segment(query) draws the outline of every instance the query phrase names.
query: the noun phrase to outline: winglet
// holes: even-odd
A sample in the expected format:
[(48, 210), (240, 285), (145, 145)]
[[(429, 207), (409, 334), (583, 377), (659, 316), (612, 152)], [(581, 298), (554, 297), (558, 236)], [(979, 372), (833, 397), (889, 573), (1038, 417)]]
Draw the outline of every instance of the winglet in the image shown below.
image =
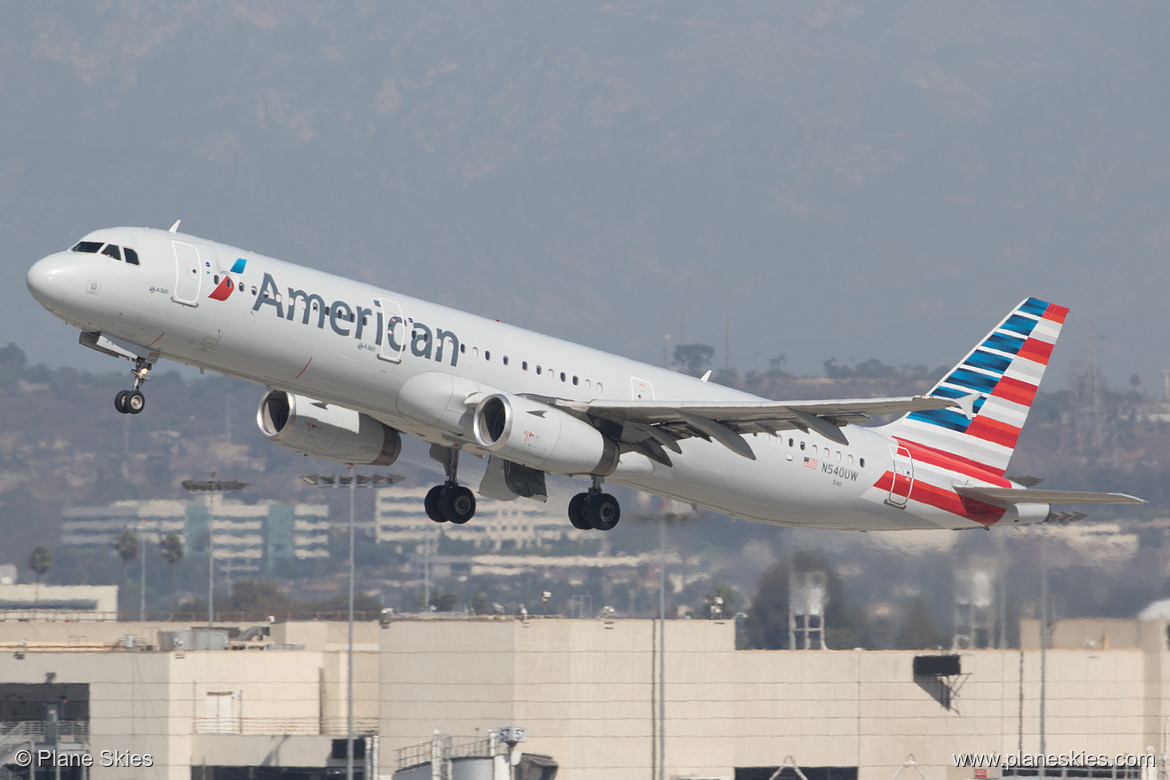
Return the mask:
[(174, 224), (170, 227), (169, 232), (173, 233), (177, 233), (177, 231), (181, 222), (181, 219), (177, 219)]

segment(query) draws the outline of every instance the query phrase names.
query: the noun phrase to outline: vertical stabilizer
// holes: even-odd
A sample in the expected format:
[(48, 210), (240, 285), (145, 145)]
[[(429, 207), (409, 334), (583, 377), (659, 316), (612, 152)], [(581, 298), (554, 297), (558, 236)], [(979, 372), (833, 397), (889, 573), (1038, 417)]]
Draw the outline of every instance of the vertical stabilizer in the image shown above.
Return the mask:
[(884, 430), (889, 435), (963, 459), (980, 468), (1000, 476), (1004, 474), (1069, 309), (1032, 298), (1021, 303), (929, 392), (929, 396), (956, 399), (960, 408), (914, 412), (886, 426)]

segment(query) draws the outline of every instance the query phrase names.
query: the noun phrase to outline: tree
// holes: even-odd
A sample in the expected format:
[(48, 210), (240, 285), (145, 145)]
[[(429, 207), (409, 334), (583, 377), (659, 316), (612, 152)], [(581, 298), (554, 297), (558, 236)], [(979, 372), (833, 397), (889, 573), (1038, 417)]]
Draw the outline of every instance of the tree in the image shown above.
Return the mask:
[[(750, 649), (789, 649), (790, 564), (786, 561), (779, 561), (767, 570), (760, 581), (756, 595), (747, 611), (745, 626), (745, 642)], [(848, 607), (844, 601), (842, 583), (834, 568), (827, 560), (816, 554), (798, 551), (792, 556), (791, 569), (798, 573), (825, 572), (825, 588), (824, 619), (826, 645), (831, 648), (868, 647), (871, 643), (869, 627), (862, 610)]]
[(128, 566), (132, 562), (137, 559), (139, 550), (139, 541), (137, 536), (130, 528), (126, 528), (117, 538), (115, 542), (115, 548), (123, 562), (123, 579), (125, 579)]
[(168, 562), (169, 586), (172, 610), (174, 609), (174, 567), (184, 556), (184, 546), (181, 538), (176, 532), (169, 532), (162, 540), (160, 544), (162, 557)]
[(948, 642), (948, 638), (934, 623), (930, 615), (929, 610), (923, 598), (919, 596), (911, 601), (904, 615), (902, 623), (895, 639), (895, 648), (900, 649), (913, 650), (932, 649), (945, 646)]
[(714, 354), (714, 348), (704, 344), (680, 344), (675, 347), (673, 358), (675, 365), (680, 366), (683, 372), (695, 376), (701, 375), (709, 364)]
[(703, 618), (714, 619), (725, 619), (734, 617), (738, 607), (738, 597), (734, 590), (727, 583), (719, 582), (713, 590), (706, 595), (699, 616)]
[(49, 571), (53, 563), (52, 553), (46, 548), (42, 546), (37, 546), (33, 551), (30, 557), (29, 566), (36, 576), (36, 584), (34, 600), (34, 605), (39, 605), (39, 583), (42, 576)]

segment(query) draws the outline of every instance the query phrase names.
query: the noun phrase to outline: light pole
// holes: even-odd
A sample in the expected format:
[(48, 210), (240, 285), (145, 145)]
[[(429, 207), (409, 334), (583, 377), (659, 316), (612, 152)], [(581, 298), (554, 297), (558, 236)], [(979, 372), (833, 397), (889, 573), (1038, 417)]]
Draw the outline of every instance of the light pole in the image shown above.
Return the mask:
[(354, 473), (354, 466), (350, 465), (347, 474), (327, 475), (313, 474), (300, 477), (304, 482), (322, 488), (349, 488), (349, 548), (348, 561), (349, 573), (348, 596), (347, 675), (347, 749), (346, 780), (353, 780), (354, 772), (353, 674), (354, 591), (355, 593), (355, 490), (360, 487), (385, 487), (403, 479), (395, 475), (358, 475)]
[(208, 505), (208, 629), (212, 628), (214, 624), (214, 531), (213, 525), (214, 517), (214, 495), (237, 491), (247, 487), (249, 483), (233, 481), (214, 480), (186, 480), (181, 483), (183, 488), (191, 493), (199, 493), (207, 495)]

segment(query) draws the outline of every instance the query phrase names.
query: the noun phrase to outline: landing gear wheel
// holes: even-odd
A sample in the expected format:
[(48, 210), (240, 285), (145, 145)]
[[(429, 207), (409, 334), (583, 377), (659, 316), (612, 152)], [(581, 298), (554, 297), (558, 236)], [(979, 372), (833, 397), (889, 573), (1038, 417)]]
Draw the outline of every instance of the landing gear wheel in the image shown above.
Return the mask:
[(584, 516), (592, 528), (597, 530), (608, 531), (614, 528), (620, 520), (620, 505), (613, 495), (605, 493), (597, 493), (587, 496), (584, 505)]
[(123, 404), (126, 411), (132, 414), (138, 414), (142, 412), (145, 406), (145, 398), (143, 393), (137, 390), (127, 391), (127, 394), (123, 400)]
[(427, 493), (424, 502), (425, 510), (428, 517), (432, 520), (441, 523), (448, 521), (446, 517), (443, 513), (441, 507), (441, 500), (445, 485), (436, 485)]
[(126, 405), (126, 397), (129, 395), (130, 391), (126, 390), (122, 390), (117, 393), (115, 397), (114, 404), (115, 409), (120, 413), (125, 414), (129, 411)]
[(461, 525), (467, 522), (474, 516), (476, 509), (476, 500), (471, 490), (466, 487), (457, 485), (450, 485), (443, 491), (440, 503), (441, 509), (447, 520), (455, 524)]
[(584, 506), (588, 497), (588, 493), (578, 493), (571, 498), (568, 507), (568, 516), (570, 521), (574, 528), (581, 530), (592, 530), (593, 527), (585, 516)]

